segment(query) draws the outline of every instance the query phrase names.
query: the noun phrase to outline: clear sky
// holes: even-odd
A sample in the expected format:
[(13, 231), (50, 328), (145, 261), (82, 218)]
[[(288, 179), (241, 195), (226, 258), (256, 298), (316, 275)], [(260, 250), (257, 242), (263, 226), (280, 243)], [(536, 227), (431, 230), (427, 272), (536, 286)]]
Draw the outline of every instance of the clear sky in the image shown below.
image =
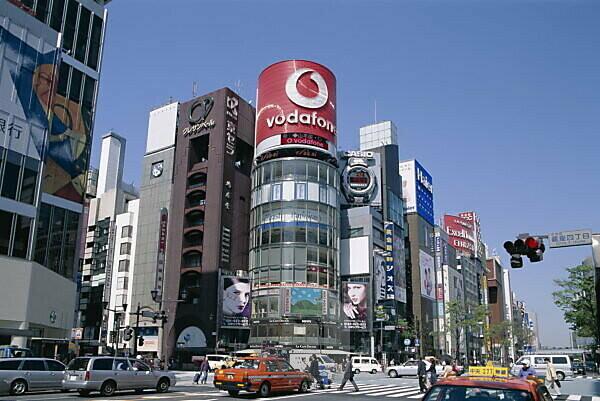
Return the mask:
[[(300, 58), (318, 61), (329, 67), (337, 76), (338, 110), (338, 144), (345, 149), (358, 149), (358, 128), (375, 120), (394, 120), (399, 132), (400, 155), (402, 159), (417, 158), (433, 176), (436, 215), (475, 209), (481, 217), (484, 240), (507, 261), (501, 244), (521, 232), (539, 233), (576, 228), (590, 228), (600, 231), (600, 28), (600, 2), (571, 0), (559, 1), (496, 0), (450, 1), (352, 0), (272, 1), (116, 0), (109, 4), (109, 18), (96, 121), (92, 163), (98, 166), (99, 139), (110, 128), (128, 138), (125, 179), (139, 183), (149, 111), (170, 101), (191, 99), (194, 80), (200, 95), (227, 85), (254, 103), (257, 77), (263, 68), (282, 59)], [(539, 317), (542, 343), (546, 345), (568, 345), (568, 330), (551, 297), (554, 278), (564, 276), (564, 268), (578, 263), (591, 253), (587, 248), (546, 251), (545, 261), (512, 272), (513, 289)]]

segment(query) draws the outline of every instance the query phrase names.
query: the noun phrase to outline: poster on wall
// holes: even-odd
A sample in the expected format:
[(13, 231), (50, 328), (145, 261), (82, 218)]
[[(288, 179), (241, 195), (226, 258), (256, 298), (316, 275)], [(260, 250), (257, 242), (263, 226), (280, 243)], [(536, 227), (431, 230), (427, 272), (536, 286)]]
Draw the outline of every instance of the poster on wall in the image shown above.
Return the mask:
[(249, 320), (251, 313), (250, 290), (250, 282), (248, 278), (232, 277), (223, 277), (222, 280), (222, 327), (235, 328), (249, 328)]
[(419, 253), (420, 276), (421, 286), (421, 295), (426, 298), (433, 300), (435, 299), (435, 266), (433, 257), (422, 250), (420, 250)]
[(343, 328), (349, 330), (367, 330), (368, 308), (368, 284), (362, 283), (348, 282), (346, 281), (342, 283), (343, 299), (342, 312)]
[(375, 288), (375, 302), (383, 302), (386, 298), (386, 261), (383, 252), (375, 252), (373, 259), (373, 267), (375, 280), (374, 284)]
[(319, 316), (323, 314), (323, 307), (322, 303), (323, 299), (323, 290), (314, 288), (296, 287), (298, 288), (290, 288), (289, 303), (289, 314), (297, 314), (305, 316)]

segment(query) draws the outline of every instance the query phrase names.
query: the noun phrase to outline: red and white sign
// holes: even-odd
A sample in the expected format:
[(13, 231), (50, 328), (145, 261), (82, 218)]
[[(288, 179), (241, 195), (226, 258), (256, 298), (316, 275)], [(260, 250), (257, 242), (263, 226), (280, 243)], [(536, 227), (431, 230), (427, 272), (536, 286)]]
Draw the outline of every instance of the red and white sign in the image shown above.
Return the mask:
[(475, 235), (473, 222), (462, 217), (449, 215), (444, 215), (444, 223), (445, 229), (448, 234), (450, 243), (457, 251), (473, 255), (475, 254)]
[(256, 157), (268, 151), (283, 148), (305, 148), (316, 149), (336, 157), (336, 79), (332, 72), (324, 66), (310, 61), (298, 60), (290, 60), (274, 64), (266, 68), (259, 77), (257, 95), (256, 138)]

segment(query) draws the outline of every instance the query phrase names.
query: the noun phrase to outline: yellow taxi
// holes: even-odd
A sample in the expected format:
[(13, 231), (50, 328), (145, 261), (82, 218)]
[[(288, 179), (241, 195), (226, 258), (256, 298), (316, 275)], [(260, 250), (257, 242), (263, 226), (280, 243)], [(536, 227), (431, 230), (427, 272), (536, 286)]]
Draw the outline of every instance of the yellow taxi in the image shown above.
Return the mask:
[(489, 365), (485, 367), (470, 367), (467, 376), (453, 376), (437, 381), (424, 396), (423, 401), (496, 401), (500, 400), (507, 401), (553, 401), (552, 397), (542, 381), (531, 377), (525, 379), (509, 376), (507, 368), (499, 368)]
[(233, 367), (226, 369), (219, 369), (215, 371), (214, 382), (215, 388), (226, 391), (232, 396), (237, 396), (240, 391), (245, 391), (257, 393), (262, 397), (266, 397), (272, 392), (297, 390), (300, 392), (306, 392), (312, 384), (312, 377), (308, 374), (293, 368), (287, 361), (278, 358), (270, 357), (251, 357), (237, 359)]

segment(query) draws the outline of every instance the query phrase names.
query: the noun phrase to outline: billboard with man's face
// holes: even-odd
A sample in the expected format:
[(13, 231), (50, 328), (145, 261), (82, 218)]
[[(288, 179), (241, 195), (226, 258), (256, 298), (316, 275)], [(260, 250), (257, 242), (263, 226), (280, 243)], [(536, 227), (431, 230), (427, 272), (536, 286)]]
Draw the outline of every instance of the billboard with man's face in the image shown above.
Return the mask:
[(250, 282), (248, 278), (232, 277), (223, 277), (222, 294), (222, 327), (239, 328), (249, 328), (249, 318), (251, 313), (250, 290)]
[(369, 291), (367, 283), (360, 283), (344, 281), (342, 284), (343, 297), (342, 312), (342, 328), (348, 330), (367, 330), (368, 310), (368, 295)]

